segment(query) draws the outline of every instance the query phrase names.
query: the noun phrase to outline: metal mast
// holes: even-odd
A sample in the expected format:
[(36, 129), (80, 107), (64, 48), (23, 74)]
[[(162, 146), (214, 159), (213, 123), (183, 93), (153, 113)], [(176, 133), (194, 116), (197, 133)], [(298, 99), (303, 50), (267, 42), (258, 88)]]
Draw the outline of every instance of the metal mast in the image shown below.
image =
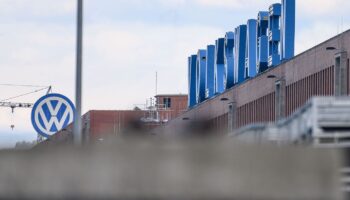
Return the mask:
[(76, 90), (75, 99), (76, 113), (74, 121), (74, 127), (73, 131), (74, 135), (74, 142), (77, 146), (82, 144), (82, 128), (81, 117), (82, 97), (81, 99), (82, 93), (82, 54), (83, 32), (83, 0), (77, 0), (77, 36), (76, 57)]

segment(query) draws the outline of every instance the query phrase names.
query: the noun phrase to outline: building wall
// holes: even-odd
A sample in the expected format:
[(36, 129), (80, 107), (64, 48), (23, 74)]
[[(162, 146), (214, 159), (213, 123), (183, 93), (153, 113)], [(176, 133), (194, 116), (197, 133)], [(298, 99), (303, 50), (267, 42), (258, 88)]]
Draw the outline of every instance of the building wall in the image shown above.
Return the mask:
[[(235, 86), (224, 93), (206, 101), (183, 114), (170, 122), (165, 126), (158, 130), (168, 134), (183, 132), (189, 125), (195, 121), (200, 121), (209, 122), (216, 130), (225, 130), (228, 126), (229, 103), (233, 103), (236, 109), (235, 122), (235, 129), (251, 123), (275, 121), (275, 81), (278, 79), (269, 79), (268, 76), (272, 75), (285, 80), (285, 97), (286, 99), (284, 108), (287, 116), (307, 102), (313, 96), (329, 96), (334, 94), (334, 56), (337, 51), (326, 51), (326, 47), (331, 46), (339, 48), (339, 44), (344, 47), (345, 51), (350, 52), (350, 31), (346, 31), (340, 36), (334, 37), (315, 47), (274, 68), (272, 68), (254, 78)], [(348, 94), (350, 85), (349, 74), (349, 57), (347, 60)]]
[(89, 134), (88, 135), (92, 140), (97, 139), (106, 135), (117, 135), (122, 134), (125, 129), (130, 128), (135, 124), (133, 123), (139, 122), (141, 118), (145, 116), (146, 112), (144, 111), (134, 111), (130, 110), (122, 111), (101, 111), (93, 110), (84, 115), (89, 115), (89, 119), (83, 120), (83, 127), (85, 130), (85, 134)]

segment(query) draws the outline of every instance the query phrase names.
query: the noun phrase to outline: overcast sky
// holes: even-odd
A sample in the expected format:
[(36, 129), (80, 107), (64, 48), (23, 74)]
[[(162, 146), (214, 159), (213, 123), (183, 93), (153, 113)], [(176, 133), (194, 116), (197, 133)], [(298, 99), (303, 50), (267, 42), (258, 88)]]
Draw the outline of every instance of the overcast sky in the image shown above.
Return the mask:
[[(187, 93), (187, 57), (208, 44), (214, 43), (215, 39), (224, 36), (225, 32), (231, 31), (237, 26), (244, 23), (251, 18), (256, 18), (258, 11), (268, 9), (269, 5), (279, 1), (275, 0), (90, 0), (85, 0), (84, 27), (84, 75), (83, 108), (84, 112), (93, 109), (130, 109), (135, 104), (142, 104), (155, 93), (155, 72), (158, 71), (158, 93)], [(0, 0), (0, 84), (53, 85), (53, 92), (61, 93), (74, 100), (75, 46), (75, 20), (76, 0)], [(350, 27), (349, 0), (297, 0), (296, 37), (296, 54), (300, 53)], [(0, 108), (0, 147), (8, 147), (21, 140), (33, 140), (37, 137), (30, 123), (30, 109), (17, 109), (13, 115), (9, 108)], [(0, 86), (0, 100), (34, 90), (33, 88)], [(33, 103), (46, 92), (42, 92), (16, 99), (13, 101)], [(11, 131), (10, 124), (15, 124), (15, 129)]]

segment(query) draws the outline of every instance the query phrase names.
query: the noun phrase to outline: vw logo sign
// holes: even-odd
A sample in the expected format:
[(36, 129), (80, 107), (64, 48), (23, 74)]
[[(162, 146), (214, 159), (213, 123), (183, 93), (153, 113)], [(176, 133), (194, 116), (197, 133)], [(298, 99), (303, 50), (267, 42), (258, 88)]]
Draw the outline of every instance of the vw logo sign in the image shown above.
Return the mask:
[(60, 94), (47, 94), (39, 99), (34, 105), (31, 114), (31, 118), (32, 124), (37, 133), (45, 137), (49, 137), (64, 128), (69, 124), (73, 122), (75, 114), (75, 108), (72, 102), (66, 97)]

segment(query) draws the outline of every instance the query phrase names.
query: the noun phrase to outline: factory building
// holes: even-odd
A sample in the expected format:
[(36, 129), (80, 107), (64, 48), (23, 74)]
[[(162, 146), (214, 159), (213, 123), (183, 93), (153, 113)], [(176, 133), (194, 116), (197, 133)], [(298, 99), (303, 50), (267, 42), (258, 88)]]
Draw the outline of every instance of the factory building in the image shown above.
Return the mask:
[(171, 134), (186, 133), (188, 127), (195, 122), (203, 122), (207, 125), (210, 125), (216, 133), (227, 133), (245, 126), (251, 124), (273, 122), (293, 114), (296, 110), (300, 108), (314, 96), (341, 96), (350, 94), (350, 76), (349, 61), (350, 41), (350, 29), (288, 60), (284, 61), (280, 64), (272, 68), (269, 68), (255, 77), (238, 84), (222, 93), (197, 105), (161, 128), (156, 130), (166, 134)]

